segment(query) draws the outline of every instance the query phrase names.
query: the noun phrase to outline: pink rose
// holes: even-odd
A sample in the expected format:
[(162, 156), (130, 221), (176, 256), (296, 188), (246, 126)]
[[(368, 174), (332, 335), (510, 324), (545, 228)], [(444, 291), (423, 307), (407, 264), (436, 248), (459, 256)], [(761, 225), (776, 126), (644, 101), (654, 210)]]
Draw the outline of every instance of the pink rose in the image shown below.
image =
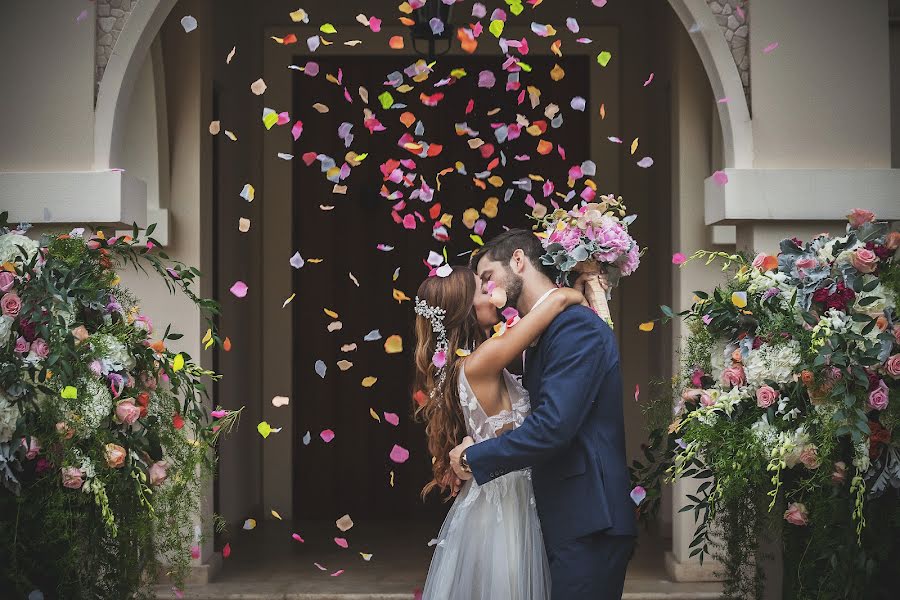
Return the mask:
[(871, 211), (863, 209), (855, 208), (847, 215), (850, 225), (855, 229), (866, 223), (874, 220), (875, 214)]
[(692, 373), (691, 378), (691, 382), (694, 387), (698, 388), (702, 386), (702, 379), (705, 374), (702, 369), (696, 368)]
[(57, 432), (65, 439), (71, 439), (74, 434), (74, 429), (69, 426), (64, 422), (58, 422), (55, 426)]
[(796, 261), (795, 264), (798, 269), (802, 269), (806, 270), (811, 269), (817, 266), (818, 262), (815, 258), (803, 258)]
[(847, 473), (847, 466), (845, 462), (841, 461), (834, 462), (834, 469), (831, 478), (832, 482), (838, 485), (842, 484), (846, 481)]
[(741, 365), (734, 365), (725, 369), (724, 370), (721, 376), (721, 380), (723, 384), (728, 385), (732, 387), (744, 385), (746, 381), (744, 370)]
[(765, 253), (760, 253), (752, 260), (752, 266), (757, 269), (761, 271), (767, 256)]
[(83, 484), (83, 473), (80, 468), (74, 467), (69, 467), (61, 469), (62, 483), (65, 488), (74, 489), (80, 489)]
[(885, 364), (885, 371), (890, 375), (895, 378), (900, 377), (900, 354), (894, 354), (888, 358)]
[(123, 466), (127, 453), (124, 447), (113, 443), (107, 443), (105, 446), (105, 456), (107, 465), (111, 468), (119, 468)]
[(41, 358), (46, 358), (49, 354), (49, 346), (46, 341), (41, 338), (36, 338), (31, 344), (31, 351), (36, 355)]
[(115, 412), (116, 420), (120, 423), (130, 425), (137, 421), (140, 416), (140, 407), (136, 406), (134, 398), (127, 398), (120, 401), (116, 406)]
[(816, 469), (821, 465), (817, 453), (817, 447), (814, 445), (807, 445), (802, 451), (800, 455), (800, 462), (802, 462), (807, 469)]
[(20, 336), (16, 339), (15, 348), (15, 352), (22, 354), (26, 354), (30, 348), (30, 344), (24, 337)]
[(767, 409), (769, 407), (774, 403), (779, 396), (778, 392), (768, 385), (764, 385), (756, 391), (757, 404), (761, 408)]
[(29, 438), (23, 437), (22, 440), (22, 445), (26, 450), (26, 460), (32, 460), (37, 457), (41, 449), (40, 442), (33, 436)]
[(142, 315), (138, 315), (134, 318), (133, 325), (135, 328), (143, 330), (148, 334), (152, 333), (152, 322), (148, 316)]
[(149, 471), (149, 478), (151, 485), (157, 486), (162, 484), (167, 479), (167, 463), (164, 461), (157, 461), (150, 466)]
[(0, 308), (2, 308), (2, 314), (14, 317), (18, 316), (21, 306), (21, 298), (14, 292), (6, 292), (0, 299)]
[(875, 270), (878, 259), (876, 254), (872, 251), (866, 248), (860, 248), (852, 253), (850, 261), (854, 268), (863, 273), (871, 273)]
[(6, 292), (10, 291), (15, 283), (15, 276), (11, 273), (7, 271), (2, 271), (0, 274), (0, 292)]
[(804, 526), (808, 524), (808, 513), (804, 504), (796, 502), (792, 502), (788, 507), (784, 514), (784, 519), (793, 525)]
[(84, 325), (79, 325), (79, 326), (71, 330), (72, 335), (76, 340), (76, 344), (85, 341), (90, 336), (87, 330)]
[(883, 380), (879, 380), (878, 385), (869, 393), (868, 406), (871, 409), (880, 411), (886, 409), (888, 405), (888, 388)]

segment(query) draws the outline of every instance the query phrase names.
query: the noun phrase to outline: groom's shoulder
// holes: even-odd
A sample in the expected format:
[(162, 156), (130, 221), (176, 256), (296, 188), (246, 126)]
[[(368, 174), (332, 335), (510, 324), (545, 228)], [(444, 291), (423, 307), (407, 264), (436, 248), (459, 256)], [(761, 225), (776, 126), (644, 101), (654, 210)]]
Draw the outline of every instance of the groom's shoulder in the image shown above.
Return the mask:
[(586, 328), (597, 332), (608, 330), (610, 327), (589, 308), (583, 305), (572, 305), (563, 310), (554, 320), (551, 325), (551, 328), (559, 328), (574, 327), (579, 329)]

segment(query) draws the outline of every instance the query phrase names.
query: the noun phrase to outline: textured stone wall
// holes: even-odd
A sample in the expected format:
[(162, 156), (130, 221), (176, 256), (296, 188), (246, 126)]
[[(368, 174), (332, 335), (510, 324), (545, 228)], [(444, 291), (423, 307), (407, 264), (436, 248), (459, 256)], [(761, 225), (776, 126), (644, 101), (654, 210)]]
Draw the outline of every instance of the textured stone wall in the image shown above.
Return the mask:
[(741, 78), (745, 93), (749, 104), (750, 86), (749, 19), (749, 0), (706, 0), (709, 6), (722, 30), (727, 43), (730, 49)]
[(97, 20), (96, 49), (95, 96), (114, 47), (118, 37), (122, 31), (127, 19), (139, 0), (96, 0), (96, 16)]

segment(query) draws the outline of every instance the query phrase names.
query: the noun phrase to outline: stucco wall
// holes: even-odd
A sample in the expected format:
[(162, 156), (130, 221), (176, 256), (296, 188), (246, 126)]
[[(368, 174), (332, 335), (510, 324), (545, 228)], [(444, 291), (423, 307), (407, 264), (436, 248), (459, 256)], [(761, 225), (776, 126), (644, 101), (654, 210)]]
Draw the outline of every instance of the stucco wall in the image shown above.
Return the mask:
[[(3, 87), (0, 95), (0, 171), (70, 171), (90, 169), (93, 157), (94, 20), (94, 5), (82, 0), (60, 0), (38, 11), (33, 0), (4, 0), (0, 9), (0, 78)], [(77, 20), (82, 11), (86, 11), (84, 18)]]

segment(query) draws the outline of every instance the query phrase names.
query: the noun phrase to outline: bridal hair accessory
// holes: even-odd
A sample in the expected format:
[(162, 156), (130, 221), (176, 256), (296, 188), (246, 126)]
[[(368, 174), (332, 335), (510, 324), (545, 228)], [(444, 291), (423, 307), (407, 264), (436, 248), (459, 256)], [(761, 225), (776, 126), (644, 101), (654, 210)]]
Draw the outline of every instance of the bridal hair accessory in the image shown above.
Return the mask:
[(442, 386), (446, 376), (445, 368), (447, 357), (448, 344), (446, 331), (443, 320), (446, 313), (445, 309), (428, 305), (425, 301), (416, 296), (415, 301), (415, 313), (426, 318), (430, 321), (433, 331), (437, 336), (437, 340), (434, 354), (432, 358), (433, 363), (438, 370), (438, 377), (437, 384), (430, 394), (432, 398), (436, 390)]

